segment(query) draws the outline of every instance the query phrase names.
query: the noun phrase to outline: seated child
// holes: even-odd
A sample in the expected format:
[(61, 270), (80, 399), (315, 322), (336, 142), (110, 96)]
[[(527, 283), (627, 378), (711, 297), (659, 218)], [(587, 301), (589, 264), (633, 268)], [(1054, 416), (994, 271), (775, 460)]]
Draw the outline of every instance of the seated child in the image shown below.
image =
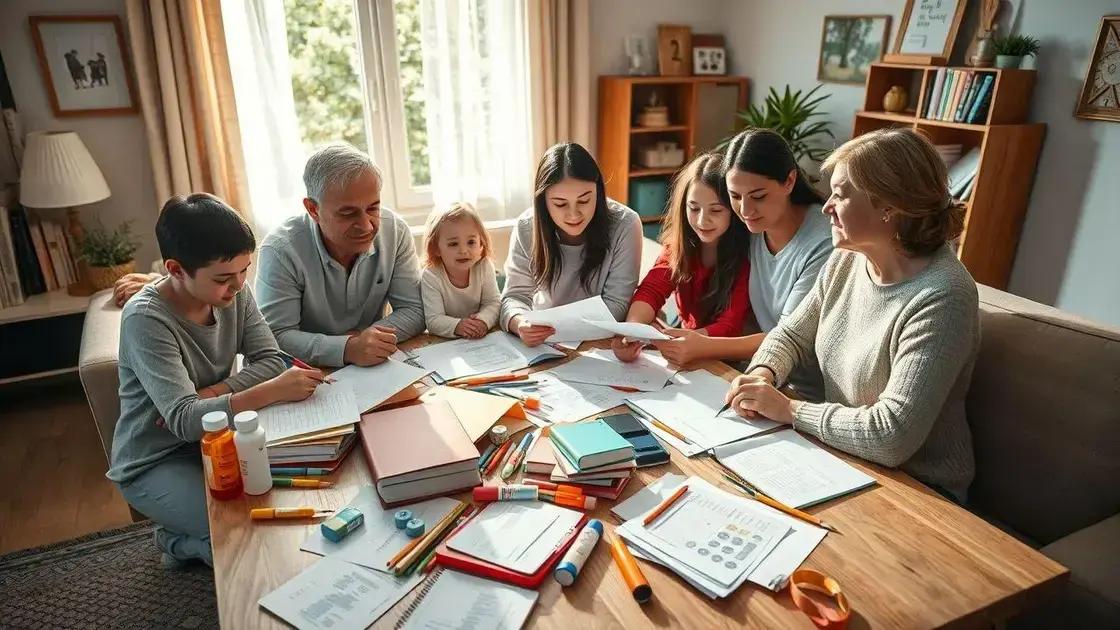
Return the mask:
[(448, 210), (430, 215), (426, 226), (424, 271), (421, 280), (421, 293), (427, 327), (430, 333), (444, 337), (462, 337), (477, 339), (485, 336), (496, 323), (500, 308), (500, 298), (494, 268), (490, 258), (491, 242), (480, 217), (470, 204), (456, 202)]
[[(311, 395), (323, 377), (319, 370), (287, 369), (272, 333), (263, 319), (244, 280), (256, 242), (250, 229), (234, 210), (213, 195), (172, 196), (163, 207), (154, 230), (169, 275), (142, 288), (124, 307), (121, 324), (119, 366), (121, 415), (115, 428), (108, 479), (114, 481), (129, 504), (158, 524), (154, 537), (166, 567), (174, 567), (193, 558), (212, 565), (203, 471), (199, 442), (203, 435), (202, 415), (214, 411), (226, 412), (231, 422), (234, 414), (279, 402), (303, 400)], [(235, 357), (241, 353), (247, 366), (232, 376)]]
[[(733, 212), (722, 168), (722, 157), (710, 152), (697, 157), (683, 169), (675, 179), (661, 234), (662, 251), (654, 266), (640, 283), (632, 299), (626, 321), (652, 323), (669, 296), (675, 293), (682, 327), (711, 337), (739, 336), (750, 307), (748, 292), (749, 267), (747, 229)], [(611, 342), (614, 353), (621, 361), (634, 361), (643, 344), (617, 337)], [(678, 345), (671, 342), (658, 342), (657, 346), (670, 362), (679, 363), (674, 352)]]

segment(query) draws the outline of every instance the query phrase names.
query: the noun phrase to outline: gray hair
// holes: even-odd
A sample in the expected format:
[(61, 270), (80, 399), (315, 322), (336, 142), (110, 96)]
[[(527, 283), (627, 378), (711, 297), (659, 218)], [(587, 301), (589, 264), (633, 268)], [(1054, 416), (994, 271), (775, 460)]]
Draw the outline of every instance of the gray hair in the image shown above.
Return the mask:
[(336, 142), (320, 148), (314, 152), (306, 162), (303, 176), (307, 197), (319, 203), (325, 192), (347, 186), (365, 172), (373, 172), (380, 186), (383, 182), (382, 173), (369, 155), (363, 151), (346, 142)]

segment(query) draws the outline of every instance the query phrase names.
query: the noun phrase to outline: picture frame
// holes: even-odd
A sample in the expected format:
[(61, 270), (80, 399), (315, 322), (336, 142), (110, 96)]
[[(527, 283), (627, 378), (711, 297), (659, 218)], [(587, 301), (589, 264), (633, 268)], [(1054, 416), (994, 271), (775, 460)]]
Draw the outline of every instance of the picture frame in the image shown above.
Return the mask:
[(1120, 15), (1107, 15), (1102, 17), (1098, 37), (1089, 62), (1082, 88), (1075, 111), (1075, 116), (1082, 119), (1120, 122)]
[(67, 117), (101, 115), (125, 115), (137, 113), (134, 79), (119, 15), (79, 15), (67, 16), (29, 16), (30, 26), (45, 86), (55, 117)]
[(906, 0), (906, 4), (891, 53), (884, 56), (883, 61), (889, 63), (920, 65), (947, 65), (949, 61), (967, 4), (969, 0)]
[(726, 64), (726, 49), (722, 47), (693, 46), (693, 66), (695, 75), (724, 75), (727, 73)]
[(658, 67), (660, 76), (688, 76), (692, 74), (692, 56), (691, 27), (684, 25), (660, 24), (658, 28)]
[(891, 15), (825, 15), (823, 22), (817, 76), (818, 81), (861, 85), (865, 84), (870, 64), (880, 61), (886, 49), (890, 32)]

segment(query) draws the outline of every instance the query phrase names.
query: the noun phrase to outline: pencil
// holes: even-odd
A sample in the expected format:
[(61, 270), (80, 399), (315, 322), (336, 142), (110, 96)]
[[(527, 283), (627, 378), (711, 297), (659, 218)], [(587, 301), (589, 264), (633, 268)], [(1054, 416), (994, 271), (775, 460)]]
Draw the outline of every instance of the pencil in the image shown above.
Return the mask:
[(496, 383), (501, 383), (528, 379), (528, 374), (517, 375), (515, 374), (496, 374), (494, 375), (471, 377), (453, 380), (445, 384), (452, 386), (475, 386)]
[(651, 423), (655, 425), (656, 427), (669, 434), (681, 441), (687, 444), (694, 444), (687, 437), (660, 421), (655, 419), (651, 419)]
[(494, 452), (485, 469), (483, 475), (488, 477), (497, 469), (499, 464), (509, 450), (512, 448), (513, 440), (511, 439), (504, 443)]
[(423, 538), (419, 537), (410, 541), (389, 560), (386, 564), (387, 567), (391, 567), (408, 553), (419, 544), (422, 539)]
[(643, 521), (643, 526), (648, 526), (663, 513), (682, 496), (688, 491), (688, 485), (686, 484), (677, 489), (674, 493), (653, 510)]
[(785, 504), (766, 495), (753, 488), (746, 481), (723, 472), (725, 478), (754, 499), (762, 503), (789, 515), (836, 533), (840, 533), (837, 529), (815, 516)]
[(530, 432), (525, 435), (516, 449), (515, 449), (502, 469), (501, 473), (501, 477), (504, 481), (510, 477), (520, 464), (533, 438), (533, 433)]
[[(311, 366), (305, 362), (293, 356), (289, 355), (291, 357), (291, 361), (294, 366), (302, 369), (311, 370), (316, 369)], [(332, 384), (336, 381), (328, 377), (324, 377), (321, 379), (316, 379), (321, 383)]]
[(480, 470), (484, 469), (489, 460), (490, 456), (496, 451), (498, 447), (494, 444), (490, 444), (486, 449), (479, 459), (479, 468)]
[(468, 505), (468, 507), (463, 511), (455, 522), (453, 527), (437, 543), (433, 548), (433, 553), (428, 556), (420, 566), (421, 571), (426, 574), (430, 572), (436, 563), (435, 551), (439, 545), (463, 528), (475, 510), (473, 505)]
[(399, 575), (419, 557), (425, 554), (429, 549), (433, 541), (437, 539), (441, 533), (451, 525), (454, 521), (470, 505), (460, 501), (457, 506), (441, 520), (425, 535), (417, 539), (419, 543), (392, 567), (395, 574)]

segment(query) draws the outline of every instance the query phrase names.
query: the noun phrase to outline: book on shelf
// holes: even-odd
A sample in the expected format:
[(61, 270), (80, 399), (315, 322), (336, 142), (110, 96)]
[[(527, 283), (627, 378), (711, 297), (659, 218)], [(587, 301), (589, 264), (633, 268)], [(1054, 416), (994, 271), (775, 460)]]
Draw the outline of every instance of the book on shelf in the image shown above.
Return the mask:
[(925, 109), (922, 115), (925, 119), (959, 123), (982, 124), (986, 118), (995, 79), (994, 73), (976, 70), (962, 70), (939, 68), (927, 88)]
[(35, 251), (38, 263), (48, 291), (53, 291), (64, 287), (56, 277), (53, 268), (51, 259), (46, 246), (40, 219), (33, 215), (29, 215), (29, 228), (33, 246)]
[(963, 115), (963, 111), (967, 100), (967, 96), (972, 84), (975, 80), (976, 74), (974, 71), (967, 71), (961, 88), (958, 92), (957, 104), (952, 113), (951, 121), (959, 122)]
[(16, 205), (9, 209), (9, 219), (12, 238), (16, 256), (20, 280), (25, 296), (38, 294), (46, 292), (46, 287), (32, 242), (26, 213), (23, 207)]
[(3, 291), (0, 295), (0, 299), (4, 307), (16, 306), (22, 304), (25, 298), (21, 286), (13, 238), (8, 218), (9, 210), (5, 207), (0, 207), (0, 279), (3, 285)]
[(925, 118), (930, 119), (934, 118), (939, 103), (939, 99), (945, 78), (946, 72), (946, 68), (939, 68), (933, 81), (930, 93), (927, 98)]
[(986, 119), (993, 89), (994, 77), (989, 74), (985, 78), (975, 98), (975, 102), (969, 114), (967, 121), (970, 125), (980, 123)]

